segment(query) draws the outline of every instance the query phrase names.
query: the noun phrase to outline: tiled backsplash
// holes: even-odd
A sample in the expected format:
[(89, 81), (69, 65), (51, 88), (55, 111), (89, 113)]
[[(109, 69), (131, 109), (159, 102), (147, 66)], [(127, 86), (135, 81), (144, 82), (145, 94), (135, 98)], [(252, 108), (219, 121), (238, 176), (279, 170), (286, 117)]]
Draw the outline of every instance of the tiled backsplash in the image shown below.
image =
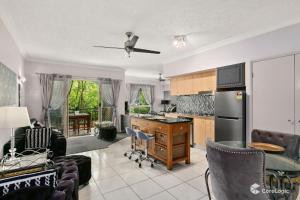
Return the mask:
[(184, 113), (200, 115), (201, 114), (208, 114), (213, 115), (214, 113), (214, 95), (208, 94), (196, 94), (198, 95), (180, 96), (179, 96), (176, 98), (177, 110), (178, 113)]

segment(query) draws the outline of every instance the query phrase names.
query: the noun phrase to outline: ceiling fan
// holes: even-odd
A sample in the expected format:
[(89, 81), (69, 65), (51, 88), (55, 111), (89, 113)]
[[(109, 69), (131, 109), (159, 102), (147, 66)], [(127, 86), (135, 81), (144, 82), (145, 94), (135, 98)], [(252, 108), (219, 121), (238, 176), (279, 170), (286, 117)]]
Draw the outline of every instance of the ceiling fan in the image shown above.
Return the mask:
[(101, 48), (114, 49), (118, 49), (122, 50), (124, 49), (127, 53), (129, 58), (131, 52), (147, 53), (156, 54), (160, 54), (160, 52), (158, 51), (149, 50), (145, 49), (135, 48), (135, 46), (139, 38), (136, 34), (135, 36), (132, 32), (127, 32), (125, 33), (128, 39), (124, 44), (124, 47), (119, 47), (101, 46), (92, 46), (94, 47)]

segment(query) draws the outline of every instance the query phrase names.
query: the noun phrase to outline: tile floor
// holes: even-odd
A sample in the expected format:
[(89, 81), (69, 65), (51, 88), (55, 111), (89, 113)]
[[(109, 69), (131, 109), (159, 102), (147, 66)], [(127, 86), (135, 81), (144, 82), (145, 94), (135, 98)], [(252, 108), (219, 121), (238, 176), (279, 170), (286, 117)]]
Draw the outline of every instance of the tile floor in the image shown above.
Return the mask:
[(123, 156), (123, 154), (130, 146), (130, 142), (129, 138), (126, 138), (116, 143), (115, 143), (108, 148), (81, 153), (81, 155), (86, 155), (92, 157), (92, 178), (87, 186), (80, 189), (79, 194), (80, 200), (141, 200), (139, 199), (156, 200), (208, 200), (204, 178), (204, 173), (207, 168), (207, 164), (205, 156), (205, 152), (199, 149), (191, 149), (191, 164), (185, 165), (184, 163), (175, 165), (173, 171), (168, 171), (164, 165), (157, 165), (152, 169), (148, 163), (144, 163), (142, 168), (139, 168), (136, 163)]

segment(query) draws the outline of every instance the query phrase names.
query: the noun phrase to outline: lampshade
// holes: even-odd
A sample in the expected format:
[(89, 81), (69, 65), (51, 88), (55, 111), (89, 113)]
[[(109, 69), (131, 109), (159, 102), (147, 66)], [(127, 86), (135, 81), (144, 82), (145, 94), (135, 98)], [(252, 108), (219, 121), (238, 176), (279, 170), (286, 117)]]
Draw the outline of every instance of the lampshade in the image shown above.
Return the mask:
[(27, 126), (30, 126), (30, 121), (27, 109), (26, 107), (0, 107), (0, 128), (15, 128)]

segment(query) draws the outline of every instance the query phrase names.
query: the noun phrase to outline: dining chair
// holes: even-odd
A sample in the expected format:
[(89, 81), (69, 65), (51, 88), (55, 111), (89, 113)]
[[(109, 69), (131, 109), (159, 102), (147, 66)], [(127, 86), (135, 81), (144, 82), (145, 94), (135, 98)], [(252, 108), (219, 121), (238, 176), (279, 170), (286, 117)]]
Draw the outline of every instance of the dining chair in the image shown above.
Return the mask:
[(265, 168), (265, 155), (263, 151), (251, 149), (244, 149), (231, 147), (216, 143), (208, 140), (206, 145), (207, 157), (209, 167), (205, 174), (205, 179), (209, 197), (211, 200), (211, 195), (208, 180), (210, 175), (212, 189), (215, 199), (219, 200), (231, 200), (235, 199), (244, 200), (266, 200), (271, 199), (269, 195), (260, 191), (266, 189), (265, 180), (266, 173)]

